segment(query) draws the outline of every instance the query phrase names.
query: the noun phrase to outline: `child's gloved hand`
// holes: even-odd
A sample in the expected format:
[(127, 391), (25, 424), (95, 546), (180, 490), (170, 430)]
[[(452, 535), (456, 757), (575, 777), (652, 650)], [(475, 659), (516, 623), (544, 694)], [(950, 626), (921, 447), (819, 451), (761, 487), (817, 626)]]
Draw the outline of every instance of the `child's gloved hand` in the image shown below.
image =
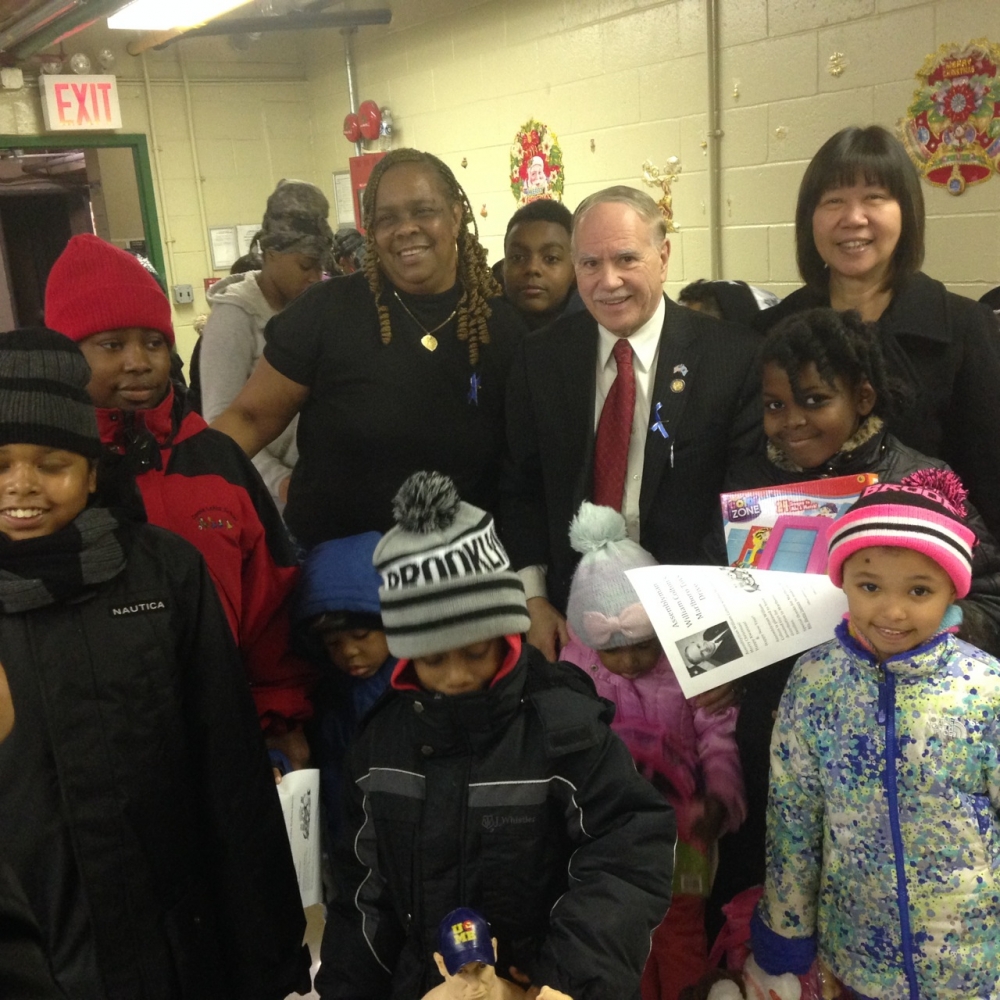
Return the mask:
[(530, 978), (512, 965), (509, 970), (512, 980), (524, 987), (526, 1000), (573, 1000), (573, 998), (549, 986), (538, 987), (530, 984)]
[(709, 844), (717, 840), (727, 817), (727, 812), (725, 807), (719, 799), (711, 795), (706, 795), (703, 800), (703, 808), (701, 814), (694, 819), (691, 825), (691, 830), (694, 836), (704, 843)]

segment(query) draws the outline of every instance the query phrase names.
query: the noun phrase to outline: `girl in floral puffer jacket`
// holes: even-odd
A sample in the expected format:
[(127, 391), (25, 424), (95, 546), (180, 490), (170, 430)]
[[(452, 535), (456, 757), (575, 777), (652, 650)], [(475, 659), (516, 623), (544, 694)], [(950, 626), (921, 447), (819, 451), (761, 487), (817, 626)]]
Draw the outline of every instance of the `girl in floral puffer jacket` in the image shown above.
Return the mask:
[(818, 955), (857, 997), (889, 1000), (997, 1000), (1000, 989), (1000, 662), (954, 635), (962, 614), (953, 602), (969, 593), (975, 535), (965, 524), (964, 491), (952, 472), (924, 469), (895, 484), (872, 485), (831, 530), (828, 572), (847, 595), (849, 613), (834, 639), (805, 654), (795, 666), (782, 699), (771, 745), (771, 793), (768, 808), (768, 868), (764, 896), (752, 923), (754, 956), (767, 973), (804, 972)]
[(567, 611), (573, 641), (561, 651), (561, 658), (586, 670), (600, 694), (617, 706), (612, 728), (627, 745), (640, 770), (662, 791), (677, 813), (678, 842), (675, 854), (673, 900), (666, 918), (654, 934), (651, 953), (642, 982), (642, 1000), (674, 1000), (682, 988), (698, 980), (707, 968), (707, 944), (704, 925), (705, 899), (710, 888), (710, 857), (719, 834), (740, 827), (746, 812), (742, 776), (734, 736), (737, 708), (729, 708), (714, 715), (686, 700), (648, 619), (624, 571), (655, 564), (655, 558), (626, 536), (625, 518), (611, 508), (584, 503), (570, 527), (571, 545), (583, 555), (573, 580)]

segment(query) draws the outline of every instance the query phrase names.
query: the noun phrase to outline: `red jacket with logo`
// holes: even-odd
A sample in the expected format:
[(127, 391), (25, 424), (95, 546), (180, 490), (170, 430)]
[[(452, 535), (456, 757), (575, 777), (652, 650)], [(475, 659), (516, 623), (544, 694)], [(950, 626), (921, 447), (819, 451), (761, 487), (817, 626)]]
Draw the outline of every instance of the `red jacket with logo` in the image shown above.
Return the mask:
[(186, 411), (171, 389), (164, 401), (150, 410), (96, 409), (102, 440), (134, 476), (150, 523), (171, 530), (193, 544), (203, 556), (243, 658), (263, 729), (279, 734), (288, 724), (311, 716), (308, 693), (315, 678), (313, 667), (290, 651), (288, 601), (298, 579), (298, 569), (291, 543), (272, 500), (252, 463), (231, 438), (209, 428), (200, 415)]

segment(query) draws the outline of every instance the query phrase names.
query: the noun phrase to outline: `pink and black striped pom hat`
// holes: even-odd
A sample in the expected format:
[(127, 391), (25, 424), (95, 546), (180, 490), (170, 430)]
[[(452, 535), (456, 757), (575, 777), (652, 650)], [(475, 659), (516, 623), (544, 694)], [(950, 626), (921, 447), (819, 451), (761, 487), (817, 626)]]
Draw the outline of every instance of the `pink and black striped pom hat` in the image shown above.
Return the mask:
[(972, 555), (977, 536), (965, 525), (967, 492), (958, 477), (949, 470), (928, 469), (916, 472), (897, 483), (876, 484), (867, 488), (847, 512), (835, 522), (829, 536), (828, 574), (836, 586), (843, 586), (843, 563), (854, 553), (867, 547), (888, 546), (912, 549), (925, 555), (942, 567), (952, 580), (958, 599), (967, 596), (971, 585)]

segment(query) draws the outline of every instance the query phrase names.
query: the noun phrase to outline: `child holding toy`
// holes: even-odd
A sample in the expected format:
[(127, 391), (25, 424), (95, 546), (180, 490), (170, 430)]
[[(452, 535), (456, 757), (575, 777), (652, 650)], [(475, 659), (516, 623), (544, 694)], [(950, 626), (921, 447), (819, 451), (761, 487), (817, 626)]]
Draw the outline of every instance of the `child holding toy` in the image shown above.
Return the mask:
[[(822, 308), (791, 315), (773, 328), (762, 344), (763, 422), (768, 441), (766, 453), (742, 461), (727, 472), (726, 491), (875, 472), (881, 482), (896, 482), (919, 469), (948, 468), (944, 463), (902, 444), (890, 431), (902, 390), (888, 377), (876, 330), (854, 313)], [(790, 658), (744, 678), (737, 734), (747, 791), (748, 821), (738, 833), (720, 843), (720, 865), (711, 910), (764, 878), (764, 816), (767, 798), (768, 755), (774, 715), (793, 662)], [(969, 507), (969, 524), (980, 540), (973, 554), (971, 590), (960, 602), (964, 614), (959, 636), (995, 655), (1000, 649), (1000, 549), (979, 514)]]
[[(877, 473), (880, 482), (899, 482), (904, 476), (921, 469), (947, 469), (946, 463), (906, 447), (891, 432), (892, 420), (904, 390), (889, 377), (874, 326), (863, 322), (857, 313), (820, 308), (792, 315), (773, 328), (765, 339), (761, 351), (764, 430), (768, 440), (766, 454), (745, 459), (727, 472), (725, 489), (729, 491), (863, 473)], [(974, 556), (972, 589), (963, 604), (962, 637), (993, 653), (1000, 652), (1000, 549), (977, 512), (969, 506), (970, 524), (980, 541)]]
[(818, 955), (859, 998), (945, 1000), (996, 997), (1000, 976), (1000, 662), (955, 636), (962, 610), (954, 603), (970, 591), (975, 535), (966, 522), (965, 492), (953, 473), (927, 469), (894, 483), (872, 485), (836, 524), (829, 541), (829, 576), (847, 595), (849, 613), (832, 640), (807, 653), (796, 664), (781, 701), (771, 749), (771, 794), (768, 809), (768, 865), (764, 896), (753, 921), (754, 956), (767, 973), (804, 973)]
[(733, 707), (714, 714), (687, 700), (660, 646), (651, 623), (624, 572), (655, 564), (655, 558), (627, 537), (624, 517), (614, 509), (584, 502), (570, 527), (571, 544), (582, 556), (573, 579), (567, 608), (572, 640), (560, 657), (583, 668), (594, 682), (599, 694), (616, 704), (613, 730), (622, 738), (639, 766), (673, 805), (679, 821), (671, 908), (654, 936), (642, 986), (644, 1000), (674, 1000), (681, 988), (696, 981), (707, 969), (707, 944), (704, 925), (705, 902), (710, 886), (710, 851), (721, 832), (738, 828), (745, 813), (742, 779), (734, 736), (737, 709)]
[(674, 814), (658, 793), (638, 775), (624, 746), (607, 727), (612, 713), (580, 671), (567, 664), (550, 664), (520, 637), (529, 625), (523, 586), (512, 569), (489, 514), (460, 499), (450, 478), (422, 471), (406, 480), (392, 504), (396, 523), (375, 549), (373, 560), (382, 578), (381, 615), (390, 653), (399, 657), (388, 692), (367, 716), (348, 754), (344, 830), (334, 870), (336, 889), (328, 910), (317, 989), (321, 997), (375, 1000), (421, 996), (441, 979), (433, 960), (441, 917), (458, 906), (472, 906), (488, 920), (499, 942), (498, 970), (523, 985), (530, 1000), (546, 985), (580, 1000), (636, 999), (651, 934), (669, 904), (674, 838)]

